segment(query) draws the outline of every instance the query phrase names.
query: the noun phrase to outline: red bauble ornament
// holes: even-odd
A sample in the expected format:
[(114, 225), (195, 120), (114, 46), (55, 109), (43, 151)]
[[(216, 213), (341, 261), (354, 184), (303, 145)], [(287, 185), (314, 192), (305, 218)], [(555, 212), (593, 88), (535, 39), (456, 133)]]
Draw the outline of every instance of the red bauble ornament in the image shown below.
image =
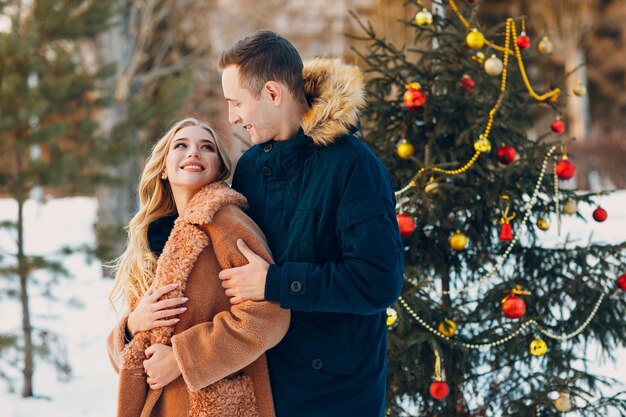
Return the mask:
[(507, 242), (513, 239), (512, 231), (512, 228), (510, 224), (511, 223), (503, 223), (501, 226), (501, 230), (499, 236), (500, 240)]
[(595, 221), (599, 222), (603, 222), (607, 219), (608, 215), (607, 211), (601, 207), (597, 207), (594, 211), (593, 213), (593, 217)]
[(412, 83), (407, 86), (407, 90), (404, 94), (403, 99), (404, 103), (407, 108), (412, 110), (420, 108), (424, 106), (426, 102), (426, 97), (425, 95), (417, 83)]
[(557, 163), (556, 167), (556, 171), (558, 178), (566, 180), (571, 178), (575, 175), (576, 167), (574, 163), (567, 159), (563, 159)]
[(621, 289), (625, 291), (626, 291), (626, 274), (622, 274), (616, 281), (617, 286)]
[(448, 396), (450, 389), (448, 384), (444, 381), (435, 381), (431, 383), (429, 390), (432, 397), (438, 400), (442, 400)]
[(565, 130), (565, 124), (562, 120), (558, 119), (555, 119), (551, 124), (551, 130), (555, 133), (560, 134), (564, 132)]
[(507, 165), (514, 161), (514, 160), (516, 156), (516, 152), (514, 148), (504, 145), (498, 149), (498, 150), (496, 154), (498, 161), (503, 164)]
[(414, 232), (415, 228), (415, 222), (412, 216), (408, 214), (404, 213), (400, 213), (396, 215), (401, 237), (408, 237)]
[(464, 74), (461, 82), (461, 86), (469, 93), (474, 93), (475, 83), (468, 74)]
[(521, 34), (517, 37), (516, 42), (517, 46), (521, 49), (527, 49), (530, 45), (531, 42), (529, 37), (527, 36), (525, 32), (521, 32)]
[(516, 319), (521, 318), (525, 314), (526, 310), (526, 305), (523, 299), (516, 295), (509, 295), (502, 300), (502, 312), (506, 317)]
[(473, 4), (477, 1), (475, 0), (467, 0), (468, 3)]

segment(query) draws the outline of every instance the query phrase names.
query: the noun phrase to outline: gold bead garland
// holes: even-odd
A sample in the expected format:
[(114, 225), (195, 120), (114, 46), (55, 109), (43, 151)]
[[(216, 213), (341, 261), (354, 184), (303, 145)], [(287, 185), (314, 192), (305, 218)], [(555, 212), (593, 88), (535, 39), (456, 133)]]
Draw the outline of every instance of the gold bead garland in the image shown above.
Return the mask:
[[(507, 85), (508, 63), (509, 54), (505, 53), (503, 59), (503, 69), (501, 74), (500, 93), (498, 98), (495, 104), (490, 111), (485, 129), (478, 142), (482, 141), (489, 145), (489, 135), (492, 129), (495, 116), (500, 107), (503, 100)], [(435, 167), (428, 169), (422, 168), (415, 174), (410, 183), (395, 193), (398, 196), (416, 186), (411, 184), (416, 181), (420, 174), (430, 171), (448, 175), (458, 175), (467, 171), (476, 161), (481, 153), (480, 146), (470, 160), (458, 169), (450, 170)], [(538, 95), (531, 86), (526, 73), (519, 48), (514, 41), (515, 54), (517, 58), (520, 71), (526, 87), (532, 97), (539, 101), (543, 101), (557, 95), (561, 92), (558, 88), (550, 91), (541, 96)], [(506, 22), (505, 41), (505, 50), (513, 53), (509, 48), (511, 37), (516, 38), (516, 29), (514, 19), (508, 18)], [(450, 4), (466, 27), (469, 29), (469, 24), (458, 10), (453, 0), (450, 0)], [(487, 152), (488, 147), (482, 150)]]
[[(485, 44), (494, 49), (504, 53), (505, 60), (509, 54), (516, 56), (521, 74), (525, 85), (530, 95), (538, 101), (544, 101), (560, 94), (560, 89), (558, 88), (551, 90), (540, 96), (535, 92), (530, 83), (527, 75), (519, 47), (514, 42), (514, 51), (509, 48), (508, 43), (503, 47), (496, 45), (485, 38)], [(472, 30), (472, 27), (459, 10), (454, 0), (449, 0), (450, 5), (461, 22), (467, 30)], [(507, 27), (506, 36), (509, 36), (509, 30), (514, 38), (517, 38), (517, 33), (515, 23), (512, 18), (507, 18)]]

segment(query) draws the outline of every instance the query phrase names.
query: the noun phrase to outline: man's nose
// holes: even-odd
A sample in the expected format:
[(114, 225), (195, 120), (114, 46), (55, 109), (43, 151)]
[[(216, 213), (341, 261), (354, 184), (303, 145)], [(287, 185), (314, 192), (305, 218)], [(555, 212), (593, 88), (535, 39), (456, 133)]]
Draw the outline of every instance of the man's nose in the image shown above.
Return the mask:
[(231, 108), (229, 108), (229, 121), (231, 124), (235, 124), (240, 123), (241, 119), (236, 111), (235, 111)]

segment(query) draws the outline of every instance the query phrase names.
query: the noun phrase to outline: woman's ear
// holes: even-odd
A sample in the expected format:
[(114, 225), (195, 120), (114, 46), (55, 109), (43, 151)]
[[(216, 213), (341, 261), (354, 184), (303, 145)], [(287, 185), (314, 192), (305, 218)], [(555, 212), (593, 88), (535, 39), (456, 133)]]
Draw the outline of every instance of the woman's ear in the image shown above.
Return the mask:
[(166, 180), (167, 180), (167, 174), (165, 170), (161, 173), (161, 179)]

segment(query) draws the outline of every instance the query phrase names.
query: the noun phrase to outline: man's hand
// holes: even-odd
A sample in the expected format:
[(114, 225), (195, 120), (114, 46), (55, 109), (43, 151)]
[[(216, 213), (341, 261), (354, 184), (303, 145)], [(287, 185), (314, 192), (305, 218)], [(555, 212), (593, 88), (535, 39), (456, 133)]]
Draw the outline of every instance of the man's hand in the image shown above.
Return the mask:
[(265, 285), (267, 273), (269, 265), (266, 261), (247, 247), (248, 246), (240, 238), (237, 242), (238, 249), (245, 256), (249, 263), (243, 266), (223, 270), (219, 273), (219, 277), (222, 281), (222, 286), (226, 289), (225, 294), (230, 297), (231, 304), (237, 304), (247, 300), (260, 301), (264, 300)]
[(164, 387), (181, 375), (181, 372), (172, 347), (161, 344), (153, 344), (145, 350), (145, 354), (148, 359), (143, 362), (144, 370), (148, 376), (147, 381), (151, 389), (156, 390)]

